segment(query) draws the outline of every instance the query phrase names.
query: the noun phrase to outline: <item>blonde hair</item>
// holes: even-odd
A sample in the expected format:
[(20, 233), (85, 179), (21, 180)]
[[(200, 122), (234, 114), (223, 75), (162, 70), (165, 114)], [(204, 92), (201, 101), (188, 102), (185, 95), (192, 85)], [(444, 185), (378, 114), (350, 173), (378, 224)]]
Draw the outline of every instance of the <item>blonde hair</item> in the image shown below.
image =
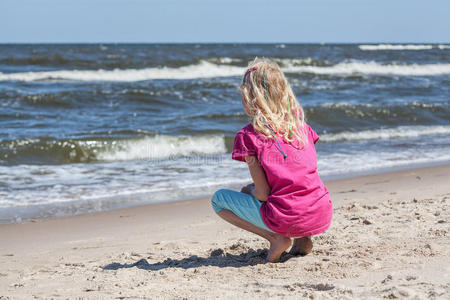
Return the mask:
[(249, 63), (247, 71), (244, 76), (242, 84), (239, 89), (242, 93), (245, 107), (247, 112), (252, 118), (251, 122), (255, 131), (263, 134), (268, 138), (274, 138), (276, 134), (280, 134), (288, 143), (298, 140), (302, 145), (307, 145), (307, 136), (305, 133), (305, 120), (303, 108), (297, 101), (293, 92), (283, 73), (277, 63), (265, 58), (261, 59), (256, 58)]

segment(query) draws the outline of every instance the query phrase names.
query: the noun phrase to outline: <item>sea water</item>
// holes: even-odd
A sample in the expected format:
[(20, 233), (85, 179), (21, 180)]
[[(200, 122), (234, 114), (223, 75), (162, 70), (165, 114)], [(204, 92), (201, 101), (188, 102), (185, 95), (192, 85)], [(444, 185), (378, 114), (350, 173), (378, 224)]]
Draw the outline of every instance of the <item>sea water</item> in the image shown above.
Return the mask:
[(250, 121), (242, 109), (238, 87), (248, 62), (256, 56), (272, 58), (281, 66), (306, 114), (307, 121), (321, 138), (317, 145), (319, 173), (323, 179), (346, 177), (408, 167), (449, 163), (450, 156), (450, 45), (415, 45), (263, 44), (87, 44), (0, 45), (0, 223), (99, 211), (133, 205), (187, 199), (210, 195), (220, 187), (238, 188), (251, 180), (246, 165), (232, 160), (230, 154), (235, 133)]

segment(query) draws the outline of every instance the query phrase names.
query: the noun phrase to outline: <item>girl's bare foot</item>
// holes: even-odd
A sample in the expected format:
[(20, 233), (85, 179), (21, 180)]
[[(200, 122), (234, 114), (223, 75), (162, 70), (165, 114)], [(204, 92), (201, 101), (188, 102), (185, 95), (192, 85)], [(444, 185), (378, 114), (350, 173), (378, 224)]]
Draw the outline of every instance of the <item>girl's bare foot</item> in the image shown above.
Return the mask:
[(313, 243), (312, 242), (311, 237), (302, 237), (300, 238), (295, 238), (294, 241), (293, 245), (290, 251), (289, 250), (289, 254), (296, 256), (298, 255), (302, 255), (303, 256), (308, 254), (311, 253), (313, 247)]
[(267, 257), (267, 261), (273, 263), (278, 261), (282, 253), (290, 247), (292, 242), (290, 238), (279, 235), (276, 235), (272, 241), (270, 242), (270, 246), (269, 251)]

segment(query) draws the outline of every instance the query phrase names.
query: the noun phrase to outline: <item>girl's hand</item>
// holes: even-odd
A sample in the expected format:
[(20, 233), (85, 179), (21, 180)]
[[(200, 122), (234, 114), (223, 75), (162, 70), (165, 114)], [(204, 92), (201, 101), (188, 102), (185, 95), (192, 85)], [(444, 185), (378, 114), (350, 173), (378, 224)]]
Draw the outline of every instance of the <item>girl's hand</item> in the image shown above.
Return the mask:
[(256, 190), (255, 189), (255, 185), (256, 184), (252, 183), (250, 184), (249, 184), (243, 187), (242, 188), (240, 192), (243, 193), (247, 194), (252, 195), (252, 191)]

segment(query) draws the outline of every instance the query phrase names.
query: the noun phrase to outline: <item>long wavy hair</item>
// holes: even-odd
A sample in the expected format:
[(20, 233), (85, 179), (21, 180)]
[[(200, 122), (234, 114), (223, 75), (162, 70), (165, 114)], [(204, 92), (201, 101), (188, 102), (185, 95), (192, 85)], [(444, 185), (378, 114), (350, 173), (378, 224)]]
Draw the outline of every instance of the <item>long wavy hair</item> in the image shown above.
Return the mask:
[(297, 139), (301, 145), (307, 145), (307, 136), (305, 132), (305, 120), (303, 108), (297, 101), (293, 92), (283, 73), (277, 63), (265, 58), (262, 59), (256, 58), (248, 64), (248, 68), (243, 78), (242, 84), (239, 89), (242, 93), (243, 101), (246, 111), (252, 119), (251, 123), (256, 131), (263, 134), (270, 139), (277, 135), (282, 136), (285, 141), (290, 143)]

